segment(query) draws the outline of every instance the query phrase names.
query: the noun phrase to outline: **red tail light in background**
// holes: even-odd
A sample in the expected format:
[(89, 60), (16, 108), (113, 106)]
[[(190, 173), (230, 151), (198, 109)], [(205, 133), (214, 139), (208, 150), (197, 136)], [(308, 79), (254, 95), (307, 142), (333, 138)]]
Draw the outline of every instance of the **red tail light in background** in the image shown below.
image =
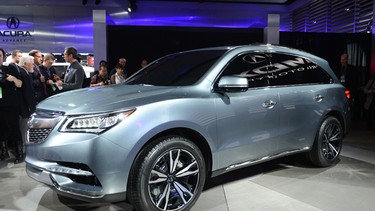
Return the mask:
[(345, 90), (344, 92), (347, 99), (350, 99), (351, 95), (350, 94), (350, 90)]

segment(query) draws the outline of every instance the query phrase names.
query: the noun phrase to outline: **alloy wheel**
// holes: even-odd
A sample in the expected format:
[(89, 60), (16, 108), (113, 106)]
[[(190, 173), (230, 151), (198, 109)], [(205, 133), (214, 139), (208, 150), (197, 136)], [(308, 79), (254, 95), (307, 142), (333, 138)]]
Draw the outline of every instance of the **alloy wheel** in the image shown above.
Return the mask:
[(323, 155), (326, 159), (330, 161), (333, 160), (339, 155), (341, 148), (342, 133), (341, 129), (338, 124), (332, 123), (328, 125), (327, 126), (324, 131), (322, 143), (322, 151)]
[(182, 149), (173, 149), (161, 155), (154, 164), (149, 177), (149, 195), (153, 204), (160, 210), (175, 210), (183, 208), (185, 206), (193, 199), (199, 184), (199, 165), (195, 157), (189, 151)]

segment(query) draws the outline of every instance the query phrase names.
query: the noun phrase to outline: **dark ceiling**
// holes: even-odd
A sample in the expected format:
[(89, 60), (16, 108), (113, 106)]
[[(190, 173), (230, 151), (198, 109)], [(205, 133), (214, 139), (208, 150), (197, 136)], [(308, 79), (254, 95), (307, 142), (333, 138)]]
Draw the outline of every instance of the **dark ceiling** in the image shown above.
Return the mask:
[(269, 4), (288, 5), (294, 2), (296, 0), (163, 0), (166, 1), (178, 1), (195, 2), (199, 2), (203, 3), (205, 2), (224, 3), (236, 3), (255, 4)]

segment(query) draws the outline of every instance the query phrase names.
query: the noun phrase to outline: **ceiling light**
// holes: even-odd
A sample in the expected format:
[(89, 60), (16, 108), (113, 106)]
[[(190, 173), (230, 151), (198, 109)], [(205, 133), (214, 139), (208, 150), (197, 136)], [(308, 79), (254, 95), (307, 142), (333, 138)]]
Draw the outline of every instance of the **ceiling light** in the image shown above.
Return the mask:
[(130, 6), (129, 4), (128, 11), (129, 12), (134, 12), (137, 8), (137, 4), (136, 0), (129, 0)]

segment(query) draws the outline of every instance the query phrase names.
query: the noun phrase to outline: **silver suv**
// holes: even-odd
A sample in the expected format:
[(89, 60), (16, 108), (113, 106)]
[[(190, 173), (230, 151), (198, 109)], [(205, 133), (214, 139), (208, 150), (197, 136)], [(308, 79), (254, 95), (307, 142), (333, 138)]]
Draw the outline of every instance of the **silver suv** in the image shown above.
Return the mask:
[(308, 161), (317, 166), (328, 166), (338, 161), (343, 139), (349, 128), (349, 108), (344, 89), (325, 60), (305, 52), (284, 47), (269, 45), (249, 45), (245, 46), (209, 48), (177, 53), (160, 58), (128, 78), (124, 84), (82, 89), (53, 96), (40, 103), (29, 121), (26, 162), (28, 176), (50, 186), (60, 194), (84, 200), (120, 201), (127, 200), (138, 210), (189, 210), (197, 200), (207, 179), (236, 169), (295, 153), (304, 153)]

